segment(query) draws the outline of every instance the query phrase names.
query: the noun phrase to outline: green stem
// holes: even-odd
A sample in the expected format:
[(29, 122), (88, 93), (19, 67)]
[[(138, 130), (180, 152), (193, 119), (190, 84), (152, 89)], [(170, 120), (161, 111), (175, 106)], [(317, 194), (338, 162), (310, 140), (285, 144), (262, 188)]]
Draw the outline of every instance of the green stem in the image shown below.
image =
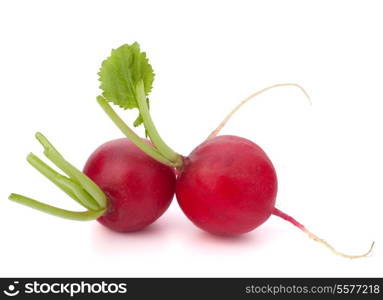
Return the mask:
[(68, 178), (62, 175), (50, 167), (35, 155), (31, 152), (27, 157), (27, 161), (37, 170), (43, 175), (57, 186), (67, 194), (73, 199), (86, 208), (90, 210), (99, 210), (100, 208), (97, 202), (78, 184), (74, 182)]
[(40, 211), (56, 216), (68, 219), (84, 221), (97, 219), (105, 213), (106, 209), (103, 209), (95, 211), (78, 212), (66, 210), (52, 206), (18, 194), (10, 194), (9, 199), (20, 204), (22, 204)]
[(18, 194), (10, 194), (9, 199), (15, 202), (22, 204), (49, 214), (68, 219), (77, 220), (93, 220), (98, 218), (106, 212), (107, 206), (107, 200), (105, 195), (99, 187), (89, 178), (69, 163), (63, 157), (48, 140), (40, 133), (36, 133), (36, 137), (43, 146), (45, 155), (58, 167), (67, 174), (70, 178), (64, 176), (53, 169), (32, 153), (27, 156), (27, 161), (37, 170), (81, 205), (88, 209), (88, 211), (82, 212), (78, 212), (61, 209)]
[(165, 157), (172, 162), (174, 167), (179, 167), (183, 164), (182, 156), (171, 149), (163, 140), (159, 134), (150, 115), (146, 99), (146, 97), (143, 80), (138, 82), (136, 89), (136, 97), (140, 113), (142, 117), (145, 128), (146, 129), (151, 140), (160, 153)]
[(36, 137), (41, 144), (44, 148), (44, 153), (48, 159), (49, 159), (59, 168), (65, 173), (73, 180), (79, 184), (83, 189), (89, 193), (98, 204), (99, 208), (105, 208), (107, 205), (107, 201), (105, 195), (99, 187), (88, 177), (64, 159), (63, 157), (48, 140), (45, 136), (38, 132), (37, 131)]
[(104, 111), (119, 129), (123, 132), (126, 137), (130, 140), (139, 148), (148, 155), (154, 159), (164, 164), (174, 167), (173, 163), (162, 155), (159, 151), (150, 145), (146, 142), (133, 131), (116, 113), (109, 104), (106, 99), (101, 96), (97, 96), (97, 100), (99, 104)]

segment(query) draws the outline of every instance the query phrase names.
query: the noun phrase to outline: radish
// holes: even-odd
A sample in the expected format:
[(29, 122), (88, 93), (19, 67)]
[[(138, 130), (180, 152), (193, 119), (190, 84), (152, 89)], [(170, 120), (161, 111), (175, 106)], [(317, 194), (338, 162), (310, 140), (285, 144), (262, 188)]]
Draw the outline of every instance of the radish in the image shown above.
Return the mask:
[(175, 184), (176, 180), (174, 170), (168, 166), (160, 163), (147, 155), (126, 138), (122, 138), (108, 142), (99, 147), (89, 158), (84, 168), (84, 173), (98, 185), (107, 196), (109, 205), (105, 214), (98, 219), (100, 223), (116, 231), (134, 231), (143, 228), (152, 223), (162, 215), (169, 206), (174, 195)]
[(97, 220), (102, 224), (115, 231), (124, 232), (139, 230), (152, 223), (162, 215), (170, 204), (174, 194), (175, 178), (174, 170), (148, 156), (126, 138), (109, 141), (98, 148), (89, 158), (85, 166), (83, 173), (67, 162), (48, 140), (41, 133), (37, 133), (36, 138), (45, 148), (44, 154), (59, 168), (69, 176), (67, 177), (54, 170), (32, 153), (28, 155), (27, 159), (29, 163), (87, 210), (83, 212), (71, 211), (52, 206), (18, 194), (11, 194), (8, 199), (38, 210), (60, 217), (75, 220)]
[[(200, 145), (187, 157), (181, 155), (172, 150), (163, 140), (157, 131), (149, 111), (149, 102), (148, 95), (151, 90), (154, 76), (153, 71), (147, 61), (145, 53), (139, 51), (139, 45), (135, 42), (132, 46), (124, 45), (112, 51), (111, 56), (104, 61), (99, 74), (103, 93), (97, 99), (100, 106), (121, 131), (138, 147), (153, 158), (176, 169), (178, 174), (176, 186), (176, 196), (182, 210), (191, 221), (200, 228), (210, 233), (222, 235), (234, 235), (248, 232), (260, 226), (272, 215), (280, 217), (296, 226), (304, 232), (311, 238), (327, 247), (336, 254), (349, 258), (355, 258), (367, 256), (371, 252), (373, 244), (367, 252), (361, 255), (349, 255), (339, 252), (326, 242), (310, 232), (294, 219), (275, 207), (275, 203), (277, 192), (277, 176), (271, 161), (266, 154), (258, 145), (244, 138), (233, 136), (216, 136), (232, 115), (246, 102), (263, 92), (279, 86), (296, 86), (306, 93), (299, 85), (292, 83), (279, 84), (268, 87), (257, 92), (240, 103), (209, 136), (207, 140)], [(144, 149), (141, 139), (118, 116), (109, 103), (117, 105), (123, 108), (138, 108), (139, 115), (134, 125), (143, 123), (147, 135), (153, 144), (155, 151)]]
[[(68, 162), (41, 133), (36, 133), (36, 138), (43, 145), (46, 157), (68, 176), (65, 176), (57, 172), (33, 154), (29, 154), (27, 159), (30, 164), (72, 198), (87, 210), (82, 212), (71, 211), (52, 206), (18, 194), (11, 194), (8, 199), (30, 207), (56, 216), (74, 220), (97, 220), (102, 224), (115, 231), (126, 232), (139, 230), (152, 223), (164, 213), (170, 204), (174, 195), (176, 178), (175, 172), (167, 158), (163, 157), (150, 141), (141, 138), (128, 128), (121, 119), (117, 116), (115, 120), (134, 143), (125, 138), (108, 142), (99, 147), (89, 158), (84, 169), (84, 174)], [(108, 72), (110, 60), (104, 62), (100, 71), (101, 87), (104, 91), (104, 96), (117, 100), (114, 96), (118, 95), (118, 104), (125, 108), (133, 108), (137, 105), (133, 86), (145, 83), (144, 95), (149, 93), (154, 76), (153, 71), (144, 53), (140, 52), (139, 45), (136, 43), (131, 46), (123, 46), (116, 54), (124, 63), (122, 73), (125, 81), (123, 85), (112, 76), (105, 77), (101, 74)], [(142, 118), (141, 113), (134, 123), (135, 127), (142, 124)]]
[(239, 234), (251, 231), (266, 221), (269, 217), (273, 210), (277, 193), (277, 179), (275, 170), (270, 160), (260, 147), (246, 139), (234, 136), (219, 136), (210, 139), (198, 146), (185, 160), (183, 169), (178, 178), (177, 183), (176, 194), (180, 207), (193, 223), (202, 229), (214, 234), (227, 235)]

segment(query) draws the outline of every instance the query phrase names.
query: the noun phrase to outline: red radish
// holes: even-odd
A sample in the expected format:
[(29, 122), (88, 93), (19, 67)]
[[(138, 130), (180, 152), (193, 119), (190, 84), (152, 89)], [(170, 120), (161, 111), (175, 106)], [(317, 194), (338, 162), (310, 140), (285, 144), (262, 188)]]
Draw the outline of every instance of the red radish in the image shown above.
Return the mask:
[(273, 214), (289, 222), (303, 231), (311, 238), (327, 247), (335, 254), (348, 258), (359, 258), (368, 255), (372, 250), (374, 242), (366, 253), (361, 255), (349, 255), (338, 251), (325, 241), (312, 233), (295, 219), (276, 208), (275, 203), (277, 192), (277, 178), (275, 170), (270, 160), (264, 151), (254, 143), (241, 137), (224, 135), (225, 136), (213, 136), (200, 145), (184, 160), (184, 164), (177, 179), (176, 194), (179, 205), (185, 214), (196, 226), (210, 233), (221, 235), (233, 235), (242, 234), (253, 230), (262, 224)]
[[(62, 190), (87, 210), (82, 212), (71, 211), (49, 205), (18, 194), (10, 194), (9, 199), (16, 202), (53, 215), (69, 219), (80, 220), (93, 220), (97, 219), (104, 225), (115, 231), (133, 231), (138, 230), (150, 224), (163, 214), (168, 207), (174, 195), (176, 177), (173, 162), (169, 160), (167, 156), (162, 154), (166, 147), (156, 147), (149, 141), (141, 138), (132, 131), (116, 116), (114, 121), (134, 143), (126, 139), (117, 140), (106, 143), (96, 150), (88, 160), (83, 173), (69, 163), (41, 133), (37, 133), (36, 137), (43, 147), (45, 156), (67, 175), (60, 174), (45, 163), (32, 153), (28, 155), (27, 159), (30, 164)], [(138, 44), (125, 45), (112, 52), (116, 55), (103, 62), (99, 75), (102, 82), (101, 87), (104, 92), (102, 98), (107, 97), (123, 108), (133, 108), (137, 106), (137, 98), (141, 97), (147, 106), (149, 102), (146, 95), (150, 92), (154, 74), (152, 69), (146, 58), (145, 53), (141, 53)], [(137, 126), (143, 123), (143, 118), (147, 119), (148, 107), (145, 112), (140, 113), (133, 125)], [(146, 124), (145, 129), (151, 140), (158, 142), (152, 128)], [(174, 156), (175, 160), (181, 163), (178, 156)], [(137, 86), (143, 88), (138, 91)]]
[[(171, 203), (174, 193), (176, 178), (174, 169), (159, 162), (147, 155), (126, 138), (119, 139), (110, 141), (100, 146), (89, 158), (82, 173), (69, 163), (65, 159), (41, 133), (37, 133), (36, 137), (45, 149), (44, 154), (59, 168), (69, 176), (67, 177), (54, 170), (33, 154), (29, 154), (27, 159), (30, 164), (80, 204), (88, 210), (83, 212), (70, 211), (49, 205), (18, 194), (10, 194), (9, 199), (47, 213), (64, 218), (76, 220), (97, 220), (102, 224), (115, 231), (123, 232), (134, 231), (141, 229), (152, 223), (162, 215)], [(148, 141), (143, 141), (148, 147), (152, 147)]]
[(138, 230), (152, 223), (164, 213), (170, 204), (174, 194), (176, 177), (173, 169), (155, 160), (147, 155), (126, 138), (122, 138), (108, 142), (99, 147), (89, 158), (84, 168), (83, 172), (99, 186), (108, 198), (108, 208), (105, 214), (98, 219), (100, 223), (116, 231), (133, 231)]
[(210, 233), (228, 235), (239, 234), (251, 231), (266, 221), (273, 211), (277, 192), (277, 177), (273, 165), (263, 150), (258, 146), (249, 140), (234, 136), (220, 136), (209, 139), (200, 145), (185, 159), (185, 163), (177, 181), (176, 194), (178, 202), (184, 213), (194, 224)]

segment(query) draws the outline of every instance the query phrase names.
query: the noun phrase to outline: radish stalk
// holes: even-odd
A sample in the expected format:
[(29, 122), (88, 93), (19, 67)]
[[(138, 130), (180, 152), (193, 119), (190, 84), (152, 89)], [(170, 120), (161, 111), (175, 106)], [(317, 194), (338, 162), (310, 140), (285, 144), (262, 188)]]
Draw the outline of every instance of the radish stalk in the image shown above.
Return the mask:
[(84, 174), (65, 160), (62, 156), (49, 141), (45, 136), (38, 132), (36, 138), (44, 148), (44, 154), (49, 159), (60, 169), (70, 177), (66, 177), (53, 169), (32, 153), (27, 156), (27, 161), (38, 171), (57, 186), (78, 203), (88, 210), (84, 212), (76, 212), (63, 209), (49, 205), (22, 195), (12, 193), (8, 199), (55, 216), (75, 220), (91, 220), (99, 218), (106, 211), (107, 201), (105, 195), (97, 185)]
[(335, 254), (339, 256), (347, 258), (352, 259), (360, 258), (368, 256), (371, 253), (375, 243), (373, 241), (368, 251), (363, 254), (359, 255), (349, 255), (338, 251), (331, 245), (327, 242), (311, 232), (303, 225), (293, 218), (280, 210), (276, 208), (275, 207), (272, 214), (281, 218), (288, 222), (289, 222), (301, 230), (310, 237), (310, 238), (326, 247), (330, 250)]
[(117, 114), (112, 108), (107, 101), (107, 100), (100, 96), (98, 96), (97, 99), (98, 103), (104, 111), (108, 116), (126, 137), (131, 141), (139, 148), (148, 155), (154, 159), (169, 166), (173, 166), (172, 162), (166, 158), (155, 148), (147, 143), (132, 130)]
[(173, 163), (173, 166), (177, 168), (181, 166), (183, 162), (181, 155), (173, 151), (163, 140), (160, 136), (156, 128), (149, 112), (144, 89), (144, 84), (142, 80), (138, 82), (136, 88), (136, 92), (139, 111), (142, 116), (143, 122), (146, 130), (151, 140), (160, 153), (167, 158)]
[(105, 210), (90, 210), (82, 212), (72, 211), (67, 210), (55, 207), (18, 194), (12, 194), (9, 197), (9, 199), (15, 202), (46, 213), (59, 217), (72, 220), (84, 221), (97, 219), (105, 213)]
[(60, 174), (54, 170), (46, 164), (40, 159), (31, 152), (27, 157), (27, 161), (37, 170), (43, 175), (57, 186), (75, 200), (81, 205), (88, 209), (93, 210), (98, 210), (99, 208), (98, 204), (91, 197), (79, 184)]
[(41, 133), (37, 132), (36, 137), (37, 139), (44, 148), (44, 152), (45, 156), (49, 159), (60, 169), (65, 173), (74, 181), (81, 185), (83, 189), (89, 193), (98, 204), (99, 208), (105, 208), (107, 203), (106, 202), (106, 198), (104, 194), (101, 190), (96, 184), (80, 171), (64, 159), (62, 156), (48, 140)]

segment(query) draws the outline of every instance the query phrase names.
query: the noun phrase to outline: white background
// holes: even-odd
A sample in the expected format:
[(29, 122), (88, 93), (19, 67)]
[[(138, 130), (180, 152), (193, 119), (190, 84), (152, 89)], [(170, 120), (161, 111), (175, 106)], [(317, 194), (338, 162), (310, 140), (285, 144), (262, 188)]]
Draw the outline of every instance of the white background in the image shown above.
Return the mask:
[[(1, 155), (0, 160), (0, 276), (308, 276), (383, 276), (383, 191), (382, 186), (383, 154), (383, 88), (382, 1), (67, 1), (1, 1), (0, 12)], [(31, 150), (42, 157), (41, 148), (32, 135), (38, 130), (46, 134), (69, 161), (81, 168), (89, 155), (98, 145), (122, 135), (96, 104), (95, 97), (99, 94), (97, 72), (102, 60), (109, 55), (111, 48), (138, 41), (147, 53), (156, 73), (151, 107), (153, 117), (163, 138), (176, 150), (185, 155), (200, 143), (234, 105), (253, 92), (268, 85), (281, 82), (298, 82), (307, 89), (314, 104), (310, 106), (300, 91), (292, 87), (273, 90), (249, 103), (232, 119), (223, 132), (249, 138), (264, 148), (274, 163), (280, 180), (277, 207), (294, 216), (310, 229), (342, 251), (354, 254), (366, 251), (373, 239), (377, 245), (369, 258), (354, 260), (337, 257), (283, 220), (273, 217), (254, 232), (234, 238), (223, 238), (209, 235), (194, 227), (183, 215), (175, 200), (160, 220), (143, 231), (129, 234), (117, 234), (105, 229), (96, 222), (76, 222), (53, 217), (7, 201), (9, 193), (16, 192), (66, 208), (79, 209), (73, 202), (26, 163), (25, 157)], [(122, 115), (129, 121), (136, 117), (136, 110)]]

